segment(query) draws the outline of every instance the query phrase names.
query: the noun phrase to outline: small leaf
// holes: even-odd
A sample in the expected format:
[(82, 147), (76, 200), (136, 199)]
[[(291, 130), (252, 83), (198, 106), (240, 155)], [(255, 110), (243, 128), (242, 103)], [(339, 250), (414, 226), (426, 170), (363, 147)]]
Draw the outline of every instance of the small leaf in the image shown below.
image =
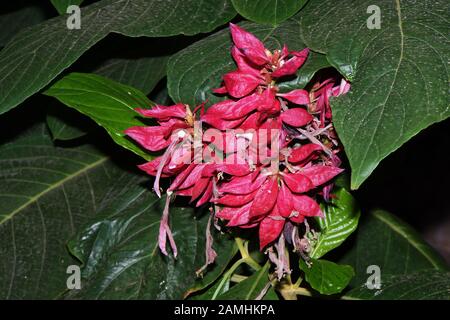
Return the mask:
[(320, 231), (318, 239), (310, 253), (310, 258), (318, 259), (331, 250), (341, 245), (350, 234), (356, 229), (360, 215), (360, 211), (355, 200), (349, 192), (342, 188), (340, 188), (335, 194), (335, 198), (332, 199), (331, 203), (324, 206), (323, 210), (325, 218), (315, 218), (320, 227)]
[(311, 265), (309, 266), (300, 258), (300, 267), (305, 273), (305, 279), (311, 286), (313, 288), (322, 294), (329, 295), (338, 293), (345, 289), (354, 275), (354, 271), (352, 267), (348, 265), (339, 265), (333, 262), (325, 260), (319, 260), (313, 259), (310, 261)]
[(386, 300), (450, 300), (450, 272), (446, 272), (435, 270), (423, 270), (423, 271), (406, 275), (389, 275), (382, 277), (381, 289), (369, 289), (364, 285), (354, 289), (345, 294), (344, 299)]
[(292, 16), (305, 5), (308, 0), (279, 0), (275, 1), (271, 0), (232, 0), (233, 5), (238, 13), (249, 20), (260, 23), (268, 23), (273, 25), (277, 25), (286, 20)]
[(134, 126), (144, 126), (142, 120), (133, 109), (138, 107), (147, 108), (153, 104), (142, 92), (128, 86), (122, 85), (111, 80), (96, 75), (90, 74), (72, 73), (55, 83), (45, 94), (56, 98), (63, 103), (92, 118), (96, 123), (105, 128), (116, 143), (147, 159), (152, 158), (137, 145), (126, 137), (124, 131), (128, 128)]
[(75, 110), (62, 106), (58, 101), (55, 104), (48, 108), (48, 111), (46, 119), (47, 125), (51, 133), (53, 140), (60, 140), (64, 141), (79, 138), (87, 134), (88, 130), (92, 128), (95, 124), (88, 118)]
[(78, 6), (84, 1), (82, 0), (51, 0), (51, 2), (53, 5), (57, 10), (60, 15), (65, 15), (68, 7), (71, 5), (78, 5)]

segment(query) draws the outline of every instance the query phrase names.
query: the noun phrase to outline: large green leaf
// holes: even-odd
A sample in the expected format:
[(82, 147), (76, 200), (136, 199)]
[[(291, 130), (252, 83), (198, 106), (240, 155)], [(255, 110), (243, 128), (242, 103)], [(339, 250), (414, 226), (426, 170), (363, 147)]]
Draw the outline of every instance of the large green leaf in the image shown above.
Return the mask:
[[(352, 82), (352, 88), (350, 93), (335, 100), (332, 104), (335, 126), (346, 151), (352, 170), (352, 188), (358, 188), (384, 158), (423, 129), (434, 123), (447, 118), (450, 114), (448, 92), (449, 24), (448, 2), (444, 0), (426, 0), (422, 1), (406, 0), (364, 0), (356, 2), (352, 0), (335, 1), (331, 0), (310, 1), (301, 12), (301, 35), (306, 44), (313, 49), (327, 54), (328, 61)], [(372, 22), (373, 6), (379, 6), (381, 17), (380, 29), (368, 29), (367, 24)]]
[(0, 71), (2, 75), (0, 82), (1, 93), (0, 104), (0, 114), (8, 111), (45, 86), (75, 61), (87, 50), (110, 33), (113, 32), (135, 37), (143, 36), (154, 37), (168, 36), (180, 34), (192, 35), (202, 32), (208, 32), (228, 21), (234, 17), (235, 12), (228, 0), (210, 1), (206, 2), (194, 0), (169, 0), (165, 1), (151, 0), (136, 0), (132, 1), (118, 0), (102, 0), (86, 7), (81, 10), (81, 17), (82, 25), (80, 30), (68, 30), (66, 24), (67, 17), (61, 16), (22, 31), (0, 53)]
[[(84, 227), (69, 244), (70, 251), (83, 263), (83, 279), (81, 291), (69, 293), (68, 298), (85, 299), (181, 299), (197, 282), (196, 272), (205, 261), (205, 235), (208, 213), (195, 218), (193, 208), (172, 205), (170, 209), (171, 226), (178, 249), (178, 258), (162, 255), (158, 247), (158, 240), (159, 223), (165, 199), (159, 199), (151, 192), (149, 187), (136, 181), (117, 181), (116, 186), (119, 191), (109, 202), (104, 204), (96, 218)], [(216, 269), (223, 270), (222, 262), (229, 263), (222, 255), (226, 258), (232, 250), (235, 242), (213, 230), (215, 239), (213, 246), (220, 257), (206, 275)]]
[[(169, 94), (174, 101), (187, 103), (191, 105), (199, 104), (207, 99), (211, 102), (217, 101), (218, 97), (211, 93), (211, 89), (220, 86), (221, 78), (225, 73), (236, 68), (236, 66), (230, 55), (231, 43), (231, 39), (228, 27), (227, 28), (195, 43), (171, 57), (168, 64), (168, 84)], [(268, 48), (273, 49), (280, 49), (286, 43), (290, 50), (299, 50), (304, 48), (305, 46), (298, 35), (298, 23), (295, 21), (286, 21), (277, 27), (273, 27), (248, 23), (243, 23), (239, 25), (253, 33), (265, 43)]]
[(140, 90), (146, 94), (149, 94), (160, 80), (166, 75), (166, 64), (168, 60), (169, 56), (159, 56), (157, 57), (145, 57), (133, 59), (121, 58), (115, 58), (109, 59), (100, 65), (95, 71), (96, 74), (100, 75)]
[(269, 0), (232, 0), (233, 5), (237, 12), (244, 17), (252, 21), (260, 23), (268, 23), (274, 25), (276, 25), (286, 20), (293, 15), (305, 5), (308, 0), (275, 0), (277, 1)]
[(383, 277), (380, 290), (372, 290), (363, 285), (350, 291), (345, 295), (345, 299), (387, 300), (450, 300), (450, 272), (446, 272), (435, 270), (425, 270), (420, 272), (404, 275), (398, 275)]
[(54, 147), (44, 125), (39, 125), (18, 137), (13, 141), (0, 146), (0, 299), (55, 299), (66, 290), (67, 266), (78, 263), (67, 253), (66, 242), (76, 231), (79, 226), (92, 218), (101, 202), (110, 192), (110, 185), (120, 177), (129, 175), (90, 145), (68, 149)]
[(127, 128), (134, 126), (144, 126), (142, 120), (133, 109), (139, 107), (146, 108), (152, 105), (143, 93), (133, 88), (96, 75), (90, 74), (72, 73), (55, 83), (45, 94), (56, 98), (63, 103), (90, 117), (100, 125), (106, 129), (115, 142), (124, 147), (147, 159), (152, 158), (149, 154), (145, 152), (136, 144), (127, 138), (124, 132)]
[(436, 254), (434, 250), (420, 238), (420, 236), (409, 226), (398, 218), (384, 211), (377, 210), (364, 217), (356, 234), (356, 238), (354, 244), (348, 252), (341, 258), (340, 263), (346, 263), (352, 265), (355, 269), (356, 275), (351, 284), (355, 287), (365, 283), (371, 274), (367, 272), (367, 268), (372, 265), (379, 266), (381, 273), (381, 280), (384, 281), (384, 277), (390, 275), (407, 275), (418, 271), (430, 269), (448, 270), (448, 268), (440, 256)]
[(318, 259), (328, 252), (342, 244), (345, 240), (357, 227), (360, 214), (360, 211), (356, 202), (352, 195), (343, 188), (341, 188), (336, 193), (330, 204), (323, 206), (324, 218), (317, 218), (316, 220), (320, 227), (318, 238), (309, 254), (311, 258)]
[(304, 271), (306, 280), (311, 286), (313, 288), (322, 294), (329, 295), (339, 293), (346, 288), (355, 273), (352, 267), (348, 265), (339, 265), (331, 261), (311, 259), (309, 266), (300, 258), (300, 268)]
[(66, 14), (67, 8), (71, 5), (78, 5), (78, 6), (84, 1), (82, 0), (51, 0), (51, 2), (56, 9), (60, 15), (62, 15)]

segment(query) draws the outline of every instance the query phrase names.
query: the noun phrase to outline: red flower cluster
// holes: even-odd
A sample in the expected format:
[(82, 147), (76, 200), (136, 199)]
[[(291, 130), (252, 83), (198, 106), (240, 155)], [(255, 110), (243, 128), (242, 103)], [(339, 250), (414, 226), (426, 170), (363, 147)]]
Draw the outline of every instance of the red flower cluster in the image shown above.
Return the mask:
[[(223, 86), (213, 91), (230, 98), (210, 106), (205, 113), (203, 104), (192, 110), (182, 103), (171, 106), (156, 106), (149, 110), (137, 109), (140, 114), (157, 120), (159, 126), (130, 128), (125, 132), (149, 151), (165, 150), (163, 154), (139, 168), (156, 177), (154, 191), (160, 196), (159, 181), (161, 177), (173, 177), (167, 198), (160, 229), (160, 247), (164, 254), (167, 237), (176, 256), (176, 248), (168, 223), (169, 202), (172, 195), (188, 196), (198, 206), (208, 203), (213, 205), (216, 218), (226, 221), (229, 227), (251, 228), (259, 227), (260, 249), (273, 243), (286, 230), (304, 222), (306, 217), (321, 216), (321, 210), (315, 198), (319, 193), (327, 200), (332, 186), (331, 180), (342, 171), (337, 154), (339, 147), (331, 122), (330, 97), (342, 94), (349, 90), (349, 84), (343, 80), (339, 85), (332, 79), (314, 85), (310, 91), (300, 89), (280, 94), (277, 84), (287, 77), (294, 75), (308, 57), (309, 49), (298, 51), (289, 51), (287, 47), (270, 52), (259, 39), (236, 25), (229, 24), (234, 45), (231, 52), (238, 69), (223, 75)], [(214, 260), (215, 252), (210, 249), (208, 261)]]

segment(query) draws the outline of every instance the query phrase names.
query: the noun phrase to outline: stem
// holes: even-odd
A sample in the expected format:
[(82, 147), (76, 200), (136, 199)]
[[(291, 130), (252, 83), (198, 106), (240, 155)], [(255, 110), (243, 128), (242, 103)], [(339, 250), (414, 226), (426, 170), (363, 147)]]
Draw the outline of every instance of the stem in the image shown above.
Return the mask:
[(245, 263), (245, 259), (241, 258), (232, 265), (229, 270), (225, 273), (214, 294), (211, 300), (215, 300), (215, 299), (219, 294), (226, 282), (227, 281), (229, 280), (236, 269), (243, 263)]
[(237, 274), (234, 274), (230, 279), (231, 283), (232, 282), (238, 283), (243, 281), (247, 279), (249, 277)]
[(261, 267), (250, 255), (248, 251), (248, 241), (244, 241), (243, 239), (239, 238), (235, 238), (235, 241), (237, 245), (242, 258), (240, 259), (244, 261), (244, 262), (255, 270), (258, 271), (262, 268)]

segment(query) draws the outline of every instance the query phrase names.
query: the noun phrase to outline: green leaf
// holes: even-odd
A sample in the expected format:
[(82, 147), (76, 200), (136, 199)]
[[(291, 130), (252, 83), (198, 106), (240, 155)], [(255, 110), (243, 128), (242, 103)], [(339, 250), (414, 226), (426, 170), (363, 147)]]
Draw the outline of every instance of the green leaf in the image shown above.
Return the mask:
[(328, 295), (340, 293), (344, 289), (346, 288), (355, 273), (352, 267), (348, 265), (339, 265), (333, 262), (325, 260), (319, 260), (313, 259), (310, 261), (311, 265), (309, 266), (300, 258), (300, 267), (305, 273), (305, 279), (311, 286), (313, 288), (322, 294)]
[[(329, 61), (334, 66), (352, 82), (352, 88), (350, 93), (332, 102), (334, 124), (348, 156), (352, 170), (351, 186), (354, 190), (361, 185), (383, 159), (423, 129), (434, 123), (447, 118), (450, 114), (448, 91), (449, 77), (448, 73), (449, 41), (448, 34), (450, 13), (444, 0), (432, 0), (418, 1), (408, 0), (382, 1), (365, 0), (361, 1), (345, 0), (337, 2), (333, 0), (310, 1), (301, 12), (301, 34), (306, 44), (313, 49), (326, 54)], [(381, 22), (380, 29), (368, 29), (367, 24), (372, 21), (373, 11), (367, 12), (368, 8), (375, 5), (379, 7), (381, 14)]]
[(57, 10), (60, 15), (65, 15), (68, 7), (71, 5), (78, 5), (78, 6), (84, 1), (82, 0), (51, 0), (51, 2), (53, 5)]
[(13, 2), (8, 2), (1, 5), (5, 13), (0, 14), (0, 47), (5, 46), (9, 41), (13, 37), (21, 30), (27, 27), (37, 24), (45, 20), (47, 17), (46, 13), (43, 7), (35, 3), (31, 3), (27, 0), (16, 0)]
[[(237, 68), (230, 55), (231, 41), (230, 33), (228, 28), (227, 28), (195, 43), (174, 55), (169, 60), (167, 73), (169, 94), (175, 102), (182, 102), (192, 105), (196, 105), (208, 99), (210, 103), (218, 102), (219, 98), (211, 92), (211, 89), (219, 87), (223, 76), (227, 72)], [(298, 35), (298, 23), (295, 21), (287, 21), (276, 27), (264, 26), (251, 23), (242, 23), (241, 26), (261, 39), (269, 49), (278, 49), (282, 48), (283, 44), (287, 44), (290, 50), (302, 50), (305, 46)]]
[(106, 78), (91, 74), (72, 73), (55, 83), (45, 94), (56, 98), (63, 103), (92, 118), (96, 123), (105, 128), (116, 143), (127, 149), (132, 151), (146, 159), (151, 159), (150, 155), (144, 151), (136, 144), (126, 137), (124, 131), (128, 128), (134, 126), (143, 126), (144, 124), (139, 116), (133, 109), (138, 107), (145, 108), (152, 105), (143, 93), (131, 87), (120, 84)]
[(161, 79), (166, 75), (166, 64), (168, 60), (169, 56), (160, 56), (158, 57), (144, 57), (135, 59), (119, 58), (115, 58), (109, 59), (100, 65), (94, 72), (97, 74), (137, 89), (146, 94), (150, 93)]
[(342, 244), (345, 240), (357, 227), (360, 215), (360, 211), (356, 202), (352, 195), (343, 188), (340, 188), (335, 194), (335, 198), (332, 199), (331, 204), (323, 206), (323, 210), (325, 217), (316, 219), (320, 227), (320, 232), (312, 250), (309, 255), (314, 259), (318, 259), (328, 252)]
[(311, 80), (318, 71), (326, 68), (331, 67), (325, 55), (318, 53), (314, 52), (310, 52), (309, 56), (303, 66), (298, 70), (294, 79), (287, 81), (281, 82), (278, 86), (280, 92), (288, 92), (295, 89), (303, 89)]
[(71, 140), (82, 137), (92, 128), (93, 124), (88, 118), (82, 115), (78, 112), (70, 108), (63, 107), (60, 103), (57, 103), (48, 108), (48, 112), (46, 118), (46, 122), (51, 134), (53, 140), (63, 140), (61, 141)]
[(249, 20), (260, 23), (266, 23), (276, 25), (286, 20), (292, 16), (305, 5), (308, 0), (279, 0), (275, 1), (271, 0), (232, 0), (233, 5), (238, 13)]
[(270, 264), (266, 263), (261, 269), (246, 279), (240, 282), (232, 287), (227, 291), (216, 298), (216, 299), (221, 300), (253, 300), (257, 298), (269, 282), (269, 273)]
[(79, 227), (94, 216), (103, 199), (111, 192), (110, 187), (118, 178), (131, 175), (125, 172), (92, 146), (87, 145), (70, 149), (54, 147), (44, 125), (38, 125), (0, 147), (0, 260), (0, 299), (57, 299), (66, 289), (67, 267), (79, 263), (67, 253), (66, 243)]
[(203, 32), (209, 32), (233, 18), (236, 14), (228, 0), (210, 1), (206, 3), (195, 0), (169, 0), (165, 1), (151, 0), (136, 0), (132, 1), (114, 0), (102, 0), (81, 9), (81, 20), (82, 24), (80, 30), (68, 30), (66, 24), (67, 16), (61, 16), (22, 31), (0, 53), (0, 69), (3, 75), (0, 81), (0, 86), (4, 93), (0, 99), (0, 114), (5, 112), (16, 106), (27, 98), (41, 89), (49, 83), (59, 74), (77, 60), (82, 54), (99, 41), (112, 32), (134, 37), (146, 36), (151, 37), (171, 36), (180, 34), (191, 35)]
[[(122, 36), (115, 35), (110, 37), (98, 46), (96, 51), (82, 58), (79, 63), (81, 69), (86, 70), (140, 90), (145, 94), (149, 94), (166, 74), (166, 66), (169, 56), (177, 49), (175, 45), (182, 44), (183, 41), (173, 39), (155, 42), (144, 39), (126, 38)], [(51, 109), (52, 115), (48, 117), (47, 123), (54, 136), (58, 136), (59, 139), (69, 140), (84, 135), (87, 131), (86, 121), (84, 116), (75, 114), (77, 112), (70, 112), (65, 108), (56, 105)], [(154, 48), (157, 44), (164, 47)], [(88, 67), (95, 64), (95, 68)]]
[[(205, 231), (208, 218), (208, 214), (195, 218), (192, 207), (183, 208), (172, 204), (170, 210), (171, 227), (179, 253), (177, 258), (162, 255), (158, 247), (159, 222), (165, 199), (159, 199), (151, 192), (149, 187), (137, 181), (118, 181), (116, 187), (119, 192), (109, 202), (104, 204), (95, 219), (88, 224), (69, 244), (70, 251), (83, 263), (83, 284), (81, 290), (69, 293), (68, 298), (85, 299), (182, 299), (187, 291), (196, 284), (197, 278), (195, 273), (205, 261)], [(214, 231), (214, 238), (221, 237), (221, 242), (215, 241), (213, 245), (219, 256), (226, 255), (233, 249), (234, 241)], [(217, 260), (211, 271), (217, 268), (222, 269), (221, 260)]]
[(352, 282), (352, 286), (358, 286), (366, 282), (370, 274), (367, 273), (367, 268), (372, 265), (380, 266), (382, 282), (385, 275), (407, 275), (418, 271), (430, 269), (448, 270), (447, 265), (437, 253), (427, 244), (421, 238), (411, 227), (393, 215), (381, 210), (377, 210), (365, 216), (360, 225), (356, 234), (356, 238), (354, 244), (351, 248), (338, 262), (352, 265), (355, 269), (356, 275)]
[(369, 289), (364, 285), (348, 292), (343, 298), (348, 299), (384, 300), (450, 300), (450, 272), (446, 272), (435, 270), (425, 270), (420, 272), (404, 275), (398, 275), (383, 277), (380, 290), (374, 289)]

